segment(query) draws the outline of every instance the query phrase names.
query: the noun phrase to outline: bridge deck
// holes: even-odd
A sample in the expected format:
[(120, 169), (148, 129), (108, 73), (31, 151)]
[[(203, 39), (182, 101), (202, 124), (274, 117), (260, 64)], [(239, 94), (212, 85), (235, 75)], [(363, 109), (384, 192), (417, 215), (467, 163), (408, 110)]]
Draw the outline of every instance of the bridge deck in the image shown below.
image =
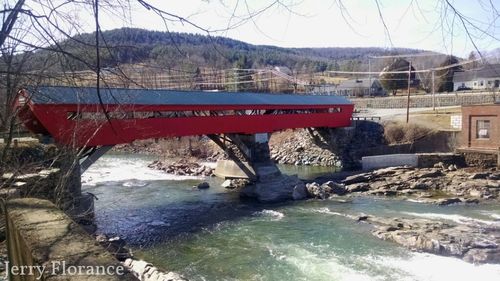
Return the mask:
[(19, 109), (19, 116), (28, 129), (36, 133), (50, 135), (61, 144), (83, 147), (128, 143), (138, 139), (159, 138), (165, 137), (210, 134), (237, 133), (248, 134), (270, 132), (291, 128), (320, 127), (349, 127), (354, 105), (344, 97), (332, 96), (248, 93), (207, 92), (131, 89), (100, 89), (100, 100), (96, 88), (52, 87), (40, 87), (35, 90), (21, 90), (18, 95), (16, 105)]

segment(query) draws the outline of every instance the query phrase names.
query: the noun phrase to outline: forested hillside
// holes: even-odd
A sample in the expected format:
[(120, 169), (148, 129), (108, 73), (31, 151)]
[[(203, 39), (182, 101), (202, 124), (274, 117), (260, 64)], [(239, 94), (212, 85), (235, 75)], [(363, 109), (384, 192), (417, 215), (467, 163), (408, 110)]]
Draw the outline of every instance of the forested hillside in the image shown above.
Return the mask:
[[(367, 57), (394, 54), (405, 54), (421, 52), (420, 50), (397, 48), (390, 51), (382, 48), (285, 48), (270, 46), (259, 46), (223, 37), (211, 37), (202, 35), (181, 33), (152, 31), (130, 28), (124, 28), (102, 32), (101, 64), (105, 67), (113, 67), (120, 64), (145, 63), (165, 68), (195, 71), (197, 67), (203, 67), (215, 69), (225, 69), (234, 67), (243, 68), (261, 68), (271, 66), (286, 66), (296, 73), (317, 72), (328, 70), (334, 70), (357, 71), (366, 69)], [(65, 63), (52, 65), (53, 70), (66, 70), (70, 68), (74, 70), (89, 69), (89, 64), (95, 56), (95, 51), (92, 45), (95, 41), (95, 34), (82, 34), (60, 43), (58, 47), (64, 48), (65, 52), (69, 52), (71, 56), (65, 55)], [(49, 56), (54, 56), (53, 52), (41, 50), (32, 62), (34, 70), (47, 62)], [(78, 60), (85, 57), (85, 62)]]

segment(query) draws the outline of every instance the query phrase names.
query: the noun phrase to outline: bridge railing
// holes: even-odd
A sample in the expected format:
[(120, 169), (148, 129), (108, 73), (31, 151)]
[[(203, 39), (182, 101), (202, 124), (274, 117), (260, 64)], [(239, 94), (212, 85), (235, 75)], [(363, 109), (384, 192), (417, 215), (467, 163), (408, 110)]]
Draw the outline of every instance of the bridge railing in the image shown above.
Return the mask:
[(374, 121), (379, 122), (381, 121), (381, 117), (379, 116), (354, 116), (356, 117), (351, 117), (351, 121)]

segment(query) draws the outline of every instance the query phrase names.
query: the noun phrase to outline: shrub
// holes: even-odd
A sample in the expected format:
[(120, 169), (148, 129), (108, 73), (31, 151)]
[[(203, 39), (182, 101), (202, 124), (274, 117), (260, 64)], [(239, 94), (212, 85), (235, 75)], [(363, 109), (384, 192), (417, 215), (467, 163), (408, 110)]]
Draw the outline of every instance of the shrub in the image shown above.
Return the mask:
[(429, 128), (414, 124), (403, 124), (395, 122), (392, 122), (384, 124), (384, 136), (388, 144), (408, 143), (412, 143), (434, 132)]

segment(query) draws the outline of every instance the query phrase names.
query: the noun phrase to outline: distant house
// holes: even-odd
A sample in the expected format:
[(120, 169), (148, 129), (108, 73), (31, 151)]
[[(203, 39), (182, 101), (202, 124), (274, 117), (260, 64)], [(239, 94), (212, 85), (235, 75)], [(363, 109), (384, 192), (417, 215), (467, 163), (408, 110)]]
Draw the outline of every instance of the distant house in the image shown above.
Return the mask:
[(293, 74), (290, 68), (289, 68), (285, 66), (274, 66), (273, 70), (274, 69), (276, 71), (283, 73), (287, 75), (291, 75)]
[(337, 85), (335, 84), (318, 84), (316, 85), (312, 84), (307, 87), (308, 92), (315, 94), (336, 94), (337, 90)]
[(387, 94), (383, 88), (379, 80), (375, 78), (371, 79), (367, 78), (360, 79), (351, 79), (342, 81), (337, 87), (336, 92), (337, 94), (347, 96), (383, 96)]
[(478, 69), (459, 72), (455, 72), (453, 77), (454, 91), (468, 89), (473, 89), (484, 90), (491, 89), (500, 88), (500, 64), (492, 64), (490, 65), (486, 65)]

